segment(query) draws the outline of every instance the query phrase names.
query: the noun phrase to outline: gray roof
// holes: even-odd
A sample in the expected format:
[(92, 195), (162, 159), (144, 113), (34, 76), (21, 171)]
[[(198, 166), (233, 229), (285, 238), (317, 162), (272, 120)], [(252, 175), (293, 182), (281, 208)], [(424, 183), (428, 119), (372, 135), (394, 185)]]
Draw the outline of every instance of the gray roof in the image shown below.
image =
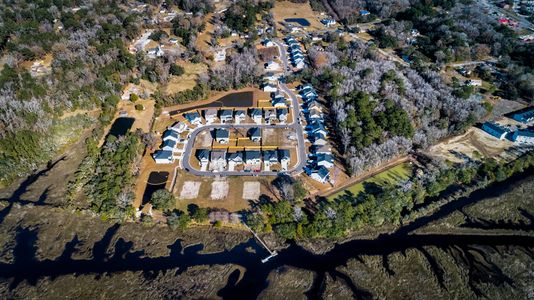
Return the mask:
[(179, 139), (179, 134), (174, 131), (170, 130), (166, 130), (163, 134), (162, 138), (164, 139), (169, 138)]
[(206, 149), (198, 149), (196, 152), (196, 156), (199, 160), (208, 159), (210, 155), (210, 150)]
[(162, 144), (162, 148), (168, 146), (172, 148), (174, 148), (176, 145), (176, 141), (172, 140), (169, 139), (169, 140), (164, 141)]
[(229, 109), (224, 109), (220, 111), (220, 116), (223, 117), (232, 117), (233, 115), (233, 111)]
[(262, 110), (259, 108), (251, 108), (250, 111), (250, 113), (252, 116), (257, 115), (261, 116), (262, 114)]
[(278, 156), (276, 151), (274, 150), (266, 150), (268, 151), (263, 151), (263, 155), (264, 161), (278, 161)]
[(220, 160), (225, 160), (226, 158), (226, 151), (224, 150), (215, 150), (211, 151), (211, 161)]
[(218, 138), (228, 138), (229, 136), (229, 131), (225, 129), (216, 129), (215, 132), (215, 137)]
[(287, 149), (278, 149), (278, 155), (280, 160), (289, 159), (290, 159), (290, 151)]
[(260, 128), (256, 127), (252, 127), (254, 128), (249, 129), (249, 135), (252, 137), (261, 137), (261, 132)]
[(228, 153), (227, 157), (229, 161), (241, 161), (243, 160), (243, 156), (242, 152), (237, 152), (233, 153)]
[(257, 159), (261, 157), (260, 151), (252, 150), (250, 151), (245, 151), (244, 155), (246, 160), (253, 159)]
[(192, 113), (188, 113), (184, 114), (184, 116), (187, 120), (191, 122), (192, 121), (195, 119), (200, 118), (200, 114), (197, 112), (190, 112)]
[(172, 151), (161, 150), (157, 150), (153, 155), (153, 158), (156, 159), (172, 159)]

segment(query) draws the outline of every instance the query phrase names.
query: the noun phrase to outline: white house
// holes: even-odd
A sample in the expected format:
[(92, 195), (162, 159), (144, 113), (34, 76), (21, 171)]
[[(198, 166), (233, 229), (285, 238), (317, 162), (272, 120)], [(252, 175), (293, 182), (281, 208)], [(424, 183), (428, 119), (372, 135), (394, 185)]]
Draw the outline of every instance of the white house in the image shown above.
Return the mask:
[(287, 121), (288, 115), (288, 109), (286, 108), (278, 108), (277, 110), (276, 108), (277, 118), (278, 118), (280, 122), (285, 123)]
[(202, 123), (202, 121), (199, 113), (195, 111), (195, 112), (188, 113), (184, 114), (184, 117), (190, 124), (195, 125), (201, 125)]
[(266, 47), (273, 47), (274, 45), (274, 43), (269, 39), (265, 39), (262, 41), (262, 45)]
[(171, 140), (175, 142), (178, 142), (180, 138), (178, 133), (172, 130), (167, 130), (163, 133), (162, 140), (164, 141)]
[(217, 62), (225, 61), (226, 59), (226, 48), (225, 50), (224, 48), (217, 51), (215, 51), (214, 56), (214, 61)]
[(204, 110), (204, 117), (206, 121), (206, 123), (210, 124), (214, 122), (216, 122), (215, 121), (217, 117), (217, 109), (211, 108)]
[(482, 80), (476, 79), (468, 79), (470, 80), (466, 80), (465, 84), (468, 86), (482, 86)]
[(326, 183), (328, 181), (330, 173), (329, 172), (325, 167), (318, 167), (318, 168), (311, 170), (310, 174), (309, 174), (311, 178), (317, 181), (322, 183)]
[(286, 100), (282, 95), (278, 94), (273, 97), (272, 102), (271, 102), (273, 107), (278, 108), (283, 108), (287, 107), (287, 103)]
[(222, 171), (226, 168), (227, 164), (226, 157), (226, 151), (224, 150), (212, 150), (210, 154), (210, 169), (217, 171)]
[(318, 146), (323, 146), (327, 144), (328, 142), (325, 135), (321, 133), (313, 133), (312, 135), (313, 145)]
[(263, 78), (265, 81), (274, 82), (275, 82), (280, 78), (280, 74), (270, 73), (272, 72), (267, 72)]
[(521, 144), (534, 145), (534, 133), (533, 131), (525, 130), (518, 130), (514, 132), (512, 139), (515, 142)]
[(316, 157), (316, 163), (318, 166), (322, 166), (328, 169), (334, 167), (333, 158), (331, 154), (318, 154)]
[(243, 164), (243, 154), (240, 152), (236, 152), (234, 153), (228, 153), (227, 159), (228, 163), (229, 171), (233, 171), (235, 167), (235, 166)]
[(168, 139), (163, 142), (161, 146), (161, 150), (167, 151), (171, 151), (172, 152), (176, 148), (177, 142), (177, 141), (170, 139)]
[(248, 135), (250, 137), (251, 141), (256, 142), (260, 142), (261, 138), (261, 129), (257, 127), (254, 127), (250, 129), (249, 128)]
[(280, 65), (276, 62), (272, 61), (269, 61), (269, 62), (265, 64), (265, 69), (268, 70), (278, 70), (280, 69)]
[(188, 125), (183, 122), (176, 122), (170, 127), (168, 129), (176, 132), (180, 134), (181, 133), (182, 133), (188, 129)]
[(150, 58), (154, 58), (163, 56), (165, 54), (159, 45), (157, 47), (149, 49), (147, 52), (147, 56)]
[(278, 152), (278, 157), (280, 161), (281, 165), (283, 171), (287, 171), (290, 160), (290, 151), (286, 149), (279, 149)]
[(275, 84), (267, 83), (263, 86), (262, 90), (265, 92), (277, 92), (278, 89), (276, 85)]
[(276, 151), (274, 150), (266, 150), (268, 151), (263, 151), (263, 156), (264, 170), (269, 171), (271, 166), (277, 163), (278, 163), (278, 156)]
[(173, 162), (172, 151), (161, 150), (157, 150), (152, 156), (156, 163), (157, 164), (169, 164)]
[(326, 19), (322, 19), (321, 22), (324, 26), (329, 27), (335, 25), (337, 23), (334, 19), (324, 18)]
[(321, 112), (315, 109), (313, 109), (309, 111), (308, 118), (313, 121), (314, 120), (318, 120), (323, 118), (323, 116)]
[(244, 155), (245, 157), (245, 163), (248, 165), (256, 165), (261, 164), (261, 155), (260, 151), (252, 150), (250, 151), (245, 151)]
[(219, 117), (222, 123), (224, 123), (231, 122), (233, 119), (233, 111), (230, 109), (221, 109), (219, 113)]
[(229, 131), (221, 128), (222, 129), (215, 129), (215, 139), (218, 143), (225, 144), (229, 143)]
[(210, 152), (208, 149), (198, 149), (196, 153), (196, 156), (199, 161), (201, 165), (201, 169), (204, 170), (206, 170), (209, 162)]
[(325, 145), (321, 146), (313, 146), (312, 151), (314, 153), (317, 155), (324, 154), (331, 154), (331, 148)]
[(246, 119), (246, 114), (245, 110), (241, 109), (237, 109), (236, 108), (234, 117), (235, 119), (235, 123), (238, 124), (239, 124)]
[(250, 115), (253, 120), (256, 124), (261, 124), (262, 122), (262, 110), (259, 108), (253, 108), (251, 109), (250, 110)]

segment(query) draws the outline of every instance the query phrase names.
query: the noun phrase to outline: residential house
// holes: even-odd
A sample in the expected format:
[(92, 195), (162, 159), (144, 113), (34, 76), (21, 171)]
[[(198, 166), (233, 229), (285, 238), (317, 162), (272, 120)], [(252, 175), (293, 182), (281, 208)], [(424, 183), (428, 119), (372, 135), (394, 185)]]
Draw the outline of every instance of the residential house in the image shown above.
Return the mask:
[(326, 128), (325, 128), (323, 123), (317, 120), (313, 122), (308, 126), (310, 132), (313, 133), (319, 133), (323, 135), (327, 135), (327, 133)]
[(276, 150), (266, 150), (268, 151), (263, 151), (263, 158), (264, 168), (265, 170), (269, 170), (271, 166), (277, 163), (278, 163), (278, 154)]
[(531, 107), (531, 108), (523, 112), (513, 114), (513, 119), (519, 122), (526, 124), (531, 122), (534, 121), (534, 107)]
[(256, 142), (260, 142), (262, 136), (261, 133), (261, 129), (257, 127), (254, 127), (248, 130), (248, 136), (250, 137), (251, 141)]
[(161, 146), (161, 149), (165, 151), (171, 151), (171, 152), (176, 148), (177, 142), (177, 141), (170, 139), (168, 139), (164, 141)]
[(276, 70), (280, 69), (280, 65), (276, 62), (272, 61), (270, 61), (264, 65), (265, 69), (268, 70)]
[(335, 25), (337, 23), (334, 19), (324, 18), (326, 19), (322, 19), (321, 22), (324, 26), (329, 27)]
[(313, 142), (313, 145), (318, 146), (323, 146), (327, 144), (328, 142), (325, 135), (321, 133), (317, 132), (319, 133), (313, 133), (311, 134), (311, 138)]
[(234, 114), (235, 122), (236, 124), (240, 124), (240, 122), (244, 121), (246, 118), (246, 111), (243, 109), (236, 109)]
[(482, 127), (483, 130), (489, 134), (501, 140), (505, 138), (507, 133), (511, 131), (507, 128), (496, 123), (490, 122), (485, 122)]
[(243, 161), (243, 156), (242, 152), (236, 152), (234, 153), (228, 153), (227, 158), (228, 163), (229, 171), (233, 171), (235, 168), (235, 166), (243, 164), (244, 160)]
[(256, 165), (261, 164), (261, 155), (260, 151), (254, 150), (250, 150), (244, 152), (245, 163), (248, 165)]
[(330, 154), (318, 154), (316, 157), (316, 163), (318, 166), (322, 166), (329, 169), (330, 167), (331, 169), (334, 165), (333, 156)]
[(210, 151), (211, 150), (205, 149), (198, 149), (196, 152), (196, 156), (204, 170), (206, 168), (208, 163), (209, 163)]
[(365, 16), (370, 15), (370, 12), (366, 10), (360, 10), (359, 12), (361, 16)]
[(465, 83), (468, 86), (482, 86), (482, 80), (474, 79), (468, 79), (470, 80), (466, 80)]
[(212, 150), (210, 154), (210, 169), (218, 171), (222, 171), (226, 168), (227, 164), (226, 157), (226, 151), (224, 150)]
[(173, 162), (173, 156), (172, 151), (161, 150), (157, 150), (152, 156), (156, 163), (157, 164), (169, 164)]
[(308, 111), (315, 110), (322, 112), (322, 107), (316, 99), (313, 98), (309, 100), (306, 105)]
[(262, 41), (262, 45), (266, 47), (273, 47), (274, 45), (274, 43), (269, 39), (265, 39)]
[(280, 161), (282, 168), (280, 168), (284, 171), (287, 171), (290, 160), (290, 151), (287, 149), (278, 149), (278, 157)]
[(309, 175), (311, 178), (317, 181), (322, 183), (326, 183), (328, 181), (330, 173), (327, 168), (320, 166), (322, 167), (320, 167), (310, 170)]
[(295, 61), (296, 60), (303, 60), (304, 58), (304, 54), (300, 51), (294, 51), (291, 55), (291, 59)]
[(280, 78), (280, 74), (270, 73), (272, 72), (267, 72), (263, 78), (266, 81), (271, 82), (275, 82)]
[(274, 109), (267, 108), (265, 109), (264, 110), (264, 118), (267, 124), (269, 124), (273, 121), (276, 120), (276, 113)]
[(221, 128), (222, 129), (215, 129), (215, 139), (218, 143), (225, 144), (229, 143), (229, 131)]
[(331, 149), (330, 147), (325, 145), (320, 145), (322, 146), (312, 146), (312, 152), (317, 155), (324, 154), (332, 154)]
[(180, 134), (188, 129), (188, 125), (186, 123), (182, 122), (176, 122), (170, 127), (168, 129), (176, 132)]
[(230, 109), (223, 109), (219, 111), (219, 117), (222, 123), (224, 123), (231, 122), (233, 119), (233, 111)]
[(219, 62), (227, 60), (226, 59), (226, 48), (225, 50), (224, 48), (217, 51), (215, 51), (213, 58), (215, 62)]
[(288, 115), (288, 109), (286, 108), (280, 108), (276, 109), (277, 118), (278, 118), (280, 122), (285, 123), (287, 121)]
[(147, 56), (150, 58), (162, 57), (165, 54), (159, 45), (157, 47), (149, 49), (147, 52)]
[(202, 121), (199, 113), (195, 111), (195, 112), (188, 113), (184, 114), (184, 117), (190, 124), (195, 125), (201, 125), (202, 123)]
[(210, 124), (214, 122), (216, 122), (215, 121), (217, 117), (218, 110), (214, 108), (211, 108), (204, 110), (204, 117), (206, 121), (206, 123)]
[(315, 120), (319, 120), (323, 118), (323, 114), (319, 111), (315, 109), (313, 109), (309, 111), (308, 115), (308, 119), (312, 121), (313, 122)]
[(525, 130), (519, 130), (515, 131), (512, 137), (512, 140), (517, 143), (521, 144), (534, 145), (534, 133), (533, 131)]
[(262, 88), (263, 91), (266, 92), (277, 92), (278, 90), (277, 85), (270, 83), (265, 83)]
[(283, 108), (287, 107), (287, 103), (285, 98), (282, 95), (278, 94), (279, 95), (275, 95), (271, 101), (273, 107), (278, 108)]
[(261, 124), (262, 122), (262, 110), (259, 108), (252, 108), (249, 110), (250, 116), (256, 124)]
[(178, 142), (180, 138), (180, 137), (178, 133), (172, 130), (167, 130), (163, 133), (162, 138), (163, 141), (171, 140), (175, 142)]

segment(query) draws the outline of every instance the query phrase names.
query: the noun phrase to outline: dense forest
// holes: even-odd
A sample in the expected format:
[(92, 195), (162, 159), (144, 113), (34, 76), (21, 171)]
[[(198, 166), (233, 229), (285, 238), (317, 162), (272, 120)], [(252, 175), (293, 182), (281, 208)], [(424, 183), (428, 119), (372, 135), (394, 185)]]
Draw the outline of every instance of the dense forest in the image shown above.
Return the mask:
[[(0, 158), (0, 182), (5, 183), (18, 176), (23, 176), (51, 158), (57, 150), (57, 145), (51, 142), (52, 127), (57, 117), (69, 110), (101, 108), (100, 123), (105, 124), (110, 121), (115, 111), (116, 101), (111, 96), (120, 92), (124, 83), (128, 81), (136, 64), (135, 57), (127, 51), (125, 43), (139, 34), (138, 16), (128, 13), (113, 1), (80, 2), (55, 0), (56, 1), (34, 1), (20, 5), (0, 4), (0, 52), (4, 63), (0, 72)], [(36, 76), (31, 74), (24, 62), (41, 59), (47, 54), (53, 55), (49, 73), (45, 76)]]

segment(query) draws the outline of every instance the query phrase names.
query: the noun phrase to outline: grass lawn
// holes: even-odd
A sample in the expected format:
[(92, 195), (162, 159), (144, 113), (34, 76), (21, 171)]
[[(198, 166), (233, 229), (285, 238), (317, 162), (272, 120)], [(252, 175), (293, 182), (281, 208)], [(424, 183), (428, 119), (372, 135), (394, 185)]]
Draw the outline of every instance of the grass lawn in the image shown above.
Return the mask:
[(388, 183), (394, 183), (408, 178), (411, 174), (413, 167), (409, 162), (405, 162), (387, 170), (373, 176), (361, 182), (355, 184), (342, 191), (339, 192), (328, 197), (329, 200), (332, 200), (348, 191), (356, 195), (364, 190), (365, 183), (374, 183), (380, 185)]

